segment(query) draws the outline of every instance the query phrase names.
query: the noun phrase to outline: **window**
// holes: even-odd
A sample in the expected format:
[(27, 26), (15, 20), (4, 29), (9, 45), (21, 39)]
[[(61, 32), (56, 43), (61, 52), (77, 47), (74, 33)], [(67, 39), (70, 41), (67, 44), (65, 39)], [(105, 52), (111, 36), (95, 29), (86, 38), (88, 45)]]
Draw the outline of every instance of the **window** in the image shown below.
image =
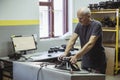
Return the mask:
[(68, 18), (67, 14), (68, 16), (68, 10), (67, 12), (68, 8), (68, 0), (38, 0), (40, 1), (39, 4), (40, 5), (39, 8), (40, 26), (39, 30), (40, 28), (39, 32), (40, 30), (39, 34), (40, 32), (40, 38), (49, 38), (54, 37), (61, 36), (68, 31)]

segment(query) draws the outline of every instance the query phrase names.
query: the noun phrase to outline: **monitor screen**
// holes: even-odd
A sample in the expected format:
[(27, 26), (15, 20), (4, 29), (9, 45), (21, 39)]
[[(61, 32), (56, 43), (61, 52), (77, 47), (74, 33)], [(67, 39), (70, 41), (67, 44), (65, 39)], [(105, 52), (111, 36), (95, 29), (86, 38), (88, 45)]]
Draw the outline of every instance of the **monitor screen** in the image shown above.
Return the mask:
[(13, 46), (15, 51), (15, 52), (19, 52), (24, 51), (33, 50), (37, 49), (35, 42), (35, 40), (33, 36), (24, 36), (20, 37), (12, 37)]

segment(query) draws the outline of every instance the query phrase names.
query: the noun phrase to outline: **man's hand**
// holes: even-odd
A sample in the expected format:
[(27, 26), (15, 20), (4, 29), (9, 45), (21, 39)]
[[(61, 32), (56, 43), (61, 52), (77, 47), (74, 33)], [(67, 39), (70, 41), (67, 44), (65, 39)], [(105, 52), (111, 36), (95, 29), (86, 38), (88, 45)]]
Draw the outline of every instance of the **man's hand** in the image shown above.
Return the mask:
[(74, 56), (69, 56), (71, 57), (70, 61), (73, 65), (74, 64), (77, 62), (77, 58), (75, 54)]
[(66, 54), (64, 53), (62, 54), (58, 57), (59, 62), (60, 61), (64, 58), (62, 57), (66, 57)]

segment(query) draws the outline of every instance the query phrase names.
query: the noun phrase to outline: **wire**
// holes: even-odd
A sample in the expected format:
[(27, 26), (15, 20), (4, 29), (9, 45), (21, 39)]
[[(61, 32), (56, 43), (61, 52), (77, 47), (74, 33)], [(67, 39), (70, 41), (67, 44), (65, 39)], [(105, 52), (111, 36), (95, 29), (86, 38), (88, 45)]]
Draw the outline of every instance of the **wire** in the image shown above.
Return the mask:
[(37, 80), (39, 80), (39, 72), (41, 71), (42, 67), (40, 67), (37, 74)]
[(47, 64), (44, 63), (40, 64), (40, 67), (37, 73), (37, 80), (39, 80), (39, 74), (41, 70), (44, 66), (47, 66), (45, 65)]

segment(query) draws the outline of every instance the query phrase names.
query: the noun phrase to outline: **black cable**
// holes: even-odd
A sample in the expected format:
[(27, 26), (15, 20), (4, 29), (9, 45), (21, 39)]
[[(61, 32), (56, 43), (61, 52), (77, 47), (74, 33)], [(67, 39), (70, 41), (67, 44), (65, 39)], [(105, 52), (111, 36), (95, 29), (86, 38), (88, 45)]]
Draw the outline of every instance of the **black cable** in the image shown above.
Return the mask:
[(29, 57), (28, 56), (27, 60), (32, 59), (30, 60), (35, 60), (33, 58)]
[(37, 73), (37, 80), (39, 80), (39, 74), (41, 70), (44, 66), (44, 64), (40, 64), (40, 67)]
[(29, 59), (24, 56), (20, 56), (26, 60), (27, 60)]

